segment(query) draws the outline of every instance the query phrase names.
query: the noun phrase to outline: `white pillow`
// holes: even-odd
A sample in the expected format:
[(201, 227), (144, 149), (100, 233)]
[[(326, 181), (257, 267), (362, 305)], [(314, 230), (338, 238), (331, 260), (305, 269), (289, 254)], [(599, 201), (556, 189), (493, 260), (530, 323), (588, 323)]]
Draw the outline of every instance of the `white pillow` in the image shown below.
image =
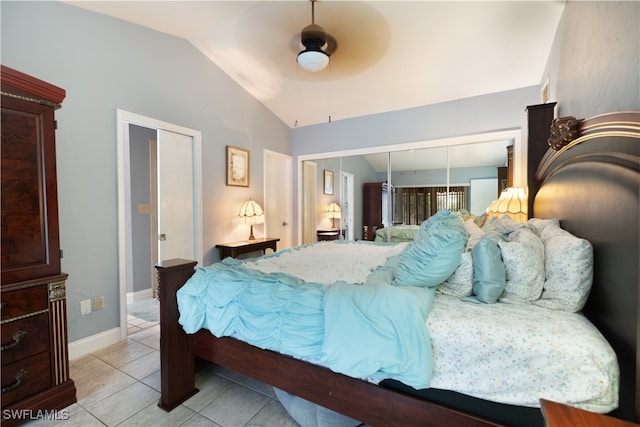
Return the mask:
[(454, 272), (443, 284), (439, 285), (437, 289), (444, 294), (460, 297), (472, 295), (473, 279), (473, 265), (471, 252), (463, 252), (460, 263)]
[(486, 234), (491, 233), (496, 233), (501, 235), (506, 236), (517, 229), (525, 225), (525, 224), (517, 222), (512, 219), (506, 215), (501, 216), (488, 218), (481, 228)]
[(580, 311), (584, 306), (589, 295), (593, 277), (593, 251), (591, 243), (587, 240), (576, 237), (556, 224), (548, 224), (541, 231), (541, 239), (544, 245), (545, 255), (545, 282), (541, 298), (533, 304), (548, 308), (572, 312)]
[(542, 232), (546, 227), (551, 226), (559, 227), (559, 223), (558, 219), (548, 219), (530, 218), (527, 223), (532, 226), (534, 230), (539, 237), (541, 236)]
[(469, 235), (465, 251), (471, 251), (477, 242), (483, 237), (485, 233), (475, 222), (473, 218), (468, 218), (464, 223), (465, 228)]
[(540, 298), (545, 280), (544, 246), (540, 238), (528, 227), (521, 227), (510, 234), (507, 241), (497, 241), (506, 269), (506, 287), (499, 301), (506, 303), (528, 303)]

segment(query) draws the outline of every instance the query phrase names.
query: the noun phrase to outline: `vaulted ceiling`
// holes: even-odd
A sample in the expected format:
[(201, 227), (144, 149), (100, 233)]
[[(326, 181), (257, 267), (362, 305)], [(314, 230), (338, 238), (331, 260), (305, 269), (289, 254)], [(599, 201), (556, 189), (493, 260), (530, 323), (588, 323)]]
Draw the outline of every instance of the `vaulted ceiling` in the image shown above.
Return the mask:
[(338, 47), (324, 70), (315, 73), (302, 70), (296, 62), (296, 56), (303, 48), (300, 42), (300, 31), (311, 23), (312, 7), (310, 0), (283, 1), (70, 1), (66, 3), (125, 20), (186, 39), (288, 125), (292, 128), (348, 118), (427, 105), (540, 84), (550, 50), (563, 9), (564, 1), (359, 1), (319, 0), (315, 2), (315, 22), (337, 39)]

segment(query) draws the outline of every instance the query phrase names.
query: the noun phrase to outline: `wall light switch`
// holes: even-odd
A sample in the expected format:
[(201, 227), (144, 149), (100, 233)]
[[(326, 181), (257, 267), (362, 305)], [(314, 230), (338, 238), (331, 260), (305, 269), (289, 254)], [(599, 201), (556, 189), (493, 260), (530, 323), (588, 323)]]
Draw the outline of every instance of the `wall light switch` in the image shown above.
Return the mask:
[(91, 300), (89, 299), (85, 300), (80, 301), (80, 305), (81, 315), (85, 315), (91, 313)]
[(150, 204), (138, 204), (138, 213), (141, 214), (151, 214), (152, 212), (152, 208)]
[(104, 296), (99, 296), (94, 298), (94, 310), (100, 310), (104, 308), (105, 301)]

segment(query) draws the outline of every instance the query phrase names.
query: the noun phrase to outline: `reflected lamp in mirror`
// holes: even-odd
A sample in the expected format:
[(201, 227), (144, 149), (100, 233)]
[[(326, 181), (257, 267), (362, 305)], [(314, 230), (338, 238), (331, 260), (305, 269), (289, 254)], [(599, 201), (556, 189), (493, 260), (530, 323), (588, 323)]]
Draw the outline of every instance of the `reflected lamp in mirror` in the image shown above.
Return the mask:
[(502, 191), (502, 192), (498, 199), (491, 203), (486, 212), (488, 218), (506, 215), (518, 222), (526, 222), (528, 219), (528, 206), (527, 191), (525, 188), (517, 187), (509, 187)]
[(253, 225), (258, 224), (264, 223), (264, 214), (263, 210), (259, 204), (251, 199), (245, 201), (240, 210), (237, 218), (235, 223), (242, 224), (250, 224), (250, 235), (248, 239), (249, 241), (256, 240), (253, 233)]
[(337, 218), (341, 218), (341, 209), (340, 207), (337, 203), (333, 202), (328, 205), (326, 212), (327, 216), (327, 217), (332, 219), (332, 229), (336, 229), (335, 223), (335, 219)]

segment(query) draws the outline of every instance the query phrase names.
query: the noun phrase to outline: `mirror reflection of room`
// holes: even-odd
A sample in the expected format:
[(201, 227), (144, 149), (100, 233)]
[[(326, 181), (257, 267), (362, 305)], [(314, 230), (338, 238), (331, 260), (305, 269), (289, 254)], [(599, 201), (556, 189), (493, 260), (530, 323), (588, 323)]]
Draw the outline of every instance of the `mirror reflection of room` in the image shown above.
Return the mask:
[[(315, 165), (315, 172), (304, 175), (304, 199), (303, 227), (304, 243), (337, 239), (381, 241), (411, 241), (420, 224), (439, 210), (446, 209), (468, 213), (477, 217), (484, 215), (487, 208), (513, 180), (513, 139), (482, 142), (327, 158), (302, 162)], [(326, 171), (331, 171), (333, 177), (332, 194), (326, 194)], [(336, 213), (332, 204), (339, 208), (340, 212)]]

